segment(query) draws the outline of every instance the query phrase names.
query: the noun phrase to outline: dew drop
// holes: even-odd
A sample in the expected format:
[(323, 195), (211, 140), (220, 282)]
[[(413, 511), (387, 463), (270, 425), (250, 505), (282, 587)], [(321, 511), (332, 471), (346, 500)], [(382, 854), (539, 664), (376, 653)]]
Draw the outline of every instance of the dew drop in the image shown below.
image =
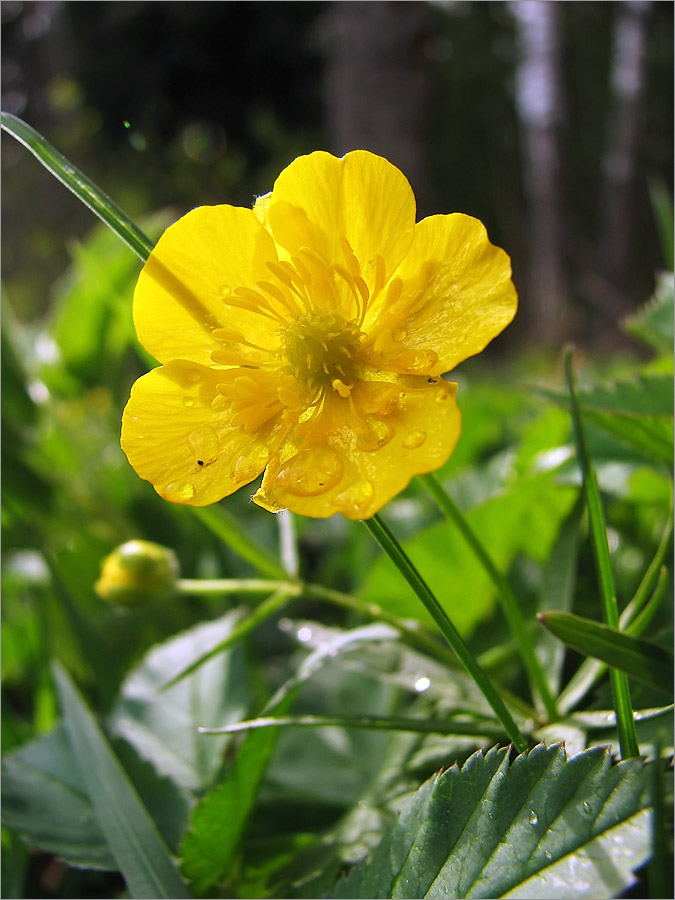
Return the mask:
[(234, 484), (246, 484), (256, 478), (265, 467), (269, 459), (269, 451), (264, 447), (259, 447), (253, 449), (250, 453), (239, 457), (232, 465), (230, 475), (231, 479)]
[(193, 368), (191, 367), (185, 371), (185, 381), (190, 384), (194, 385), (198, 383), (202, 380), (202, 374), (198, 368)]
[(436, 391), (435, 402), (441, 405), (446, 403), (448, 399), (448, 393), (445, 388), (441, 387)]
[(539, 820), (538, 821), (538, 816), (536, 812), (533, 810), (530, 811), (529, 820), (529, 824), (533, 825), (537, 825)]
[(429, 689), (431, 682), (429, 678), (424, 675), (416, 680), (414, 687), (415, 691), (419, 692), (423, 692)]
[(164, 488), (163, 495), (166, 499), (172, 502), (185, 502), (191, 499), (195, 496), (196, 492), (194, 485), (188, 482), (179, 481), (175, 481), (170, 483)]
[(188, 396), (184, 396), (182, 402), (184, 406), (189, 408), (194, 406), (195, 402), (194, 398)]
[(422, 431), (413, 431), (403, 439), (403, 446), (407, 449), (415, 449), (421, 446), (426, 441), (426, 433)]
[(301, 627), (297, 633), (297, 637), (299, 641), (304, 642), (308, 642), (312, 637), (312, 630), (307, 627)]
[(398, 328), (393, 331), (392, 336), (393, 341), (398, 342), (404, 341), (408, 334), (407, 330), (404, 328)]
[(337, 485), (342, 477), (343, 471), (343, 465), (340, 457), (337, 452), (329, 448), (316, 447), (302, 450), (288, 461), (277, 474), (277, 482), (281, 488), (296, 496), (305, 497), (317, 496), (326, 492)]
[(366, 511), (370, 505), (374, 496), (374, 485), (369, 481), (365, 480), (356, 483), (347, 490), (337, 495), (333, 501), (336, 507), (346, 510), (349, 510), (359, 514)]
[(219, 442), (216, 432), (207, 425), (190, 433), (188, 437), (188, 442), (197, 461), (201, 461), (201, 465), (206, 465), (218, 458)]
[(391, 439), (396, 431), (390, 423), (379, 420), (373, 420), (370, 424), (370, 430), (357, 438), (357, 448), (366, 452), (374, 452), (387, 444)]
[(583, 801), (583, 810), (586, 815), (591, 816), (592, 814), (592, 809), (591, 804), (587, 801)]

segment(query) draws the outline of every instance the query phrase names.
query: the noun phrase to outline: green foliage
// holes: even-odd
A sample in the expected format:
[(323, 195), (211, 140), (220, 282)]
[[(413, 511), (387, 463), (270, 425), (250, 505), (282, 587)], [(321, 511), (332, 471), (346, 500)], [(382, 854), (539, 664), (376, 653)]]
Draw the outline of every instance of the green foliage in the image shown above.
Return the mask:
[(471, 757), (461, 769), (456, 766), (428, 781), (407, 801), (366, 866), (355, 868), (330, 897), (361, 898), (568, 897), (585, 893), (598, 898), (610, 898), (633, 883), (632, 871), (645, 861), (649, 852), (649, 785), (647, 769), (637, 760), (612, 766), (607, 751), (597, 748), (568, 760), (561, 746), (538, 746), (509, 765), (508, 750), (494, 750)]
[[(419, 484), (412, 484), (382, 515), (436, 595), (532, 749), (511, 761), (504, 723), (446, 645), (407, 583), (358, 526), (341, 519), (296, 522), (301, 563), (299, 580), (290, 579), (280, 560), (277, 520), (249, 503), (252, 486), (201, 513), (167, 504), (130, 470), (119, 449), (119, 417), (130, 383), (148, 364), (134, 341), (129, 304), (138, 263), (100, 229), (73, 253), (73, 268), (55, 288), (53, 313), (37, 327), (3, 318), (3, 460), (7, 463), (3, 510), (3, 866), (10, 896), (120, 895), (123, 877), (129, 896), (295, 897), (338, 896), (611, 896), (627, 889), (650, 854), (649, 765), (610, 761), (620, 748), (605, 664), (593, 659), (602, 612), (579, 469), (559, 366), (525, 356), (489, 370), (475, 360), (456, 372), (464, 423), (460, 444), (439, 477), (511, 589), (557, 705), (558, 716), (532, 705), (536, 693), (499, 605), (494, 583), (457, 528), (443, 519)], [(661, 294), (628, 326), (653, 352), (650, 362), (589, 360), (579, 374), (581, 422), (606, 521), (611, 574), (618, 604), (620, 632), (610, 634), (601, 657), (615, 667), (624, 665), (626, 647), (642, 667), (628, 671), (639, 751), (651, 759), (672, 749), (672, 713), (653, 677), (635, 681), (647, 664), (641, 639), (650, 646), (649, 669), (672, 643), (671, 477), (672, 430), (672, 300)], [(160, 599), (142, 591), (131, 609), (103, 604), (94, 591), (103, 558), (132, 538), (170, 547), (180, 562), (178, 593)], [(105, 880), (96, 888), (66, 879), (56, 893), (39, 881), (38, 858), (23, 843)], [(593, 622), (592, 634), (569, 650), (536, 621), (542, 611), (577, 628), (582, 617)], [(286, 722), (237, 735), (201, 731), (271, 716)], [(670, 792), (666, 781), (659, 821), (669, 821)], [(171, 680), (215, 649), (220, 649), (174, 684)], [(62, 666), (54, 682), (49, 663), (56, 658)]]

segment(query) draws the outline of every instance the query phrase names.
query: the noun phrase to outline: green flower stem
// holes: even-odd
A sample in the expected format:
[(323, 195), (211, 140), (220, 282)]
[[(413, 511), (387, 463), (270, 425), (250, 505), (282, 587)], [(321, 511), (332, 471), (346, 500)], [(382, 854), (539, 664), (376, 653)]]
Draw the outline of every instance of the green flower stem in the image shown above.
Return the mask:
[(541, 664), (536, 655), (531, 633), (523, 617), (518, 601), (505, 578), (498, 570), (490, 556), (462, 513), (434, 475), (427, 474), (420, 477), (424, 485), (441, 510), (459, 530), (490, 577), (497, 590), (502, 610), (513, 635), (533, 687), (540, 697), (549, 719), (553, 721), (559, 717), (555, 701)]
[[(185, 595), (268, 594), (273, 591), (292, 590), (295, 596), (312, 597), (351, 611), (361, 616), (383, 622), (398, 630), (404, 643), (412, 649), (422, 652), (451, 668), (460, 668), (457, 656), (419, 623), (401, 618), (384, 610), (378, 605), (361, 600), (354, 596), (314, 583), (258, 579), (180, 579), (177, 585), (178, 592)], [(535, 711), (526, 703), (505, 689), (499, 688), (502, 695), (526, 718), (536, 719)], [(493, 663), (496, 667), (503, 661), (500, 655), (494, 658)], [(494, 655), (488, 652), (486, 659)]]
[(296, 585), (284, 584), (257, 607), (252, 614), (239, 623), (225, 639), (181, 671), (162, 686), (162, 690), (167, 690), (181, 680), (195, 671), (213, 657), (223, 652), (230, 646), (248, 634), (260, 624), (282, 608), (293, 598), (299, 595), (299, 589)]
[(244, 721), (221, 727), (198, 727), (199, 733), (207, 735), (228, 734), (267, 727), (282, 726), (324, 727), (335, 726), (349, 728), (404, 731), (409, 732), (485, 736), (493, 740), (501, 740), (504, 732), (477, 722), (452, 721), (435, 722), (412, 718), (380, 716), (355, 716), (333, 717), (314, 715), (295, 715), (278, 717), (266, 716)]
[[(606, 624), (615, 629), (619, 629), (619, 616), (614, 586), (604, 513), (596, 476), (587, 448), (575, 389), (572, 365), (572, 351), (569, 347), (564, 354), (565, 373), (569, 392), (576, 448), (588, 507), (593, 550)], [(624, 673), (610, 667), (610, 679), (621, 754), (623, 758), (639, 756), (639, 750), (627, 678)]]
[(434, 620), (449, 644), (485, 697), (504, 727), (509, 737), (520, 753), (527, 749), (527, 744), (502, 699), (450, 620), (445, 611), (411, 562), (394, 536), (377, 515), (364, 521), (365, 525), (405, 578)]
[(177, 589), (180, 593), (188, 595), (223, 595), (235, 593), (240, 594), (267, 594), (279, 590), (295, 588), (296, 583), (288, 580), (284, 581), (261, 579), (179, 579), (177, 583)]
[(93, 182), (80, 170), (73, 165), (42, 136), (24, 121), (11, 114), (2, 112), (0, 116), (0, 126), (27, 148), (48, 170), (72, 192), (125, 242), (141, 260), (146, 261), (153, 247), (153, 243), (123, 211)]

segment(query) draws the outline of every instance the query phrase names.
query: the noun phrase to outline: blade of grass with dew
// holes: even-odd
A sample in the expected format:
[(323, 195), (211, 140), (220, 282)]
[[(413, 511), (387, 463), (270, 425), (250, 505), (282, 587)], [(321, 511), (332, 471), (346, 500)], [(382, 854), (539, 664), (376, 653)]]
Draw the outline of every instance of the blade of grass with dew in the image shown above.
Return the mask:
[(555, 720), (558, 715), (555, 701), (542, 667), (536, 655), (531, 635), (525, 622), (517, 600), (506, 580), (496, 567), (482, 543), (456, 505), (433, 474), (427, 474), (420, 477), (425, 487), (441, 510), (458, 529), (490, 577), (497, 590), (502, 610), (515, 640), (534, 689), (539, 696), (550, 719)]
[(21, 119), (11, 114), (2, 112), (0, 118), (1, 127), (30, 151), (48, 171), (78, 197), (84, 204), (119, 236), (141, 260), (146, 261), (153, 247), (153, 243), (121, 209), (118, 205), (79, 169), (49, 143), (42, 135)]
[(111, 852), (126, 882), (131, 898), (187, 898), (188, 894), (175, 868), (169, 852), (154, 823), (96, 722), (67, 673), (59, 664), (55, 662), (53, 669), (62, 706), (65, 726), (82, 774), (86, 789)]
[[(589, 514), (591, 539), (605, 619), (609, 627), (618, 629), (619, 618), (613, 580), (605, 520), (597, 479), (588, 453), (576, 395), (572, 367), (572, 351), (569, 347), (564, 356), (565, 373), (570, 399), (576, 449), (584, 486)], [(627, 679), (624, 673), (610, 667), (610, 680), (622, 758), (639, 756), (639, 751)]]
[(672, 675), (675, 662), (672, 650), (630, 635), (603, 624), (568, 613), (538, 613), (538, 620), (552, 633), (569, 646), (581, 653), (601, 660), (655, 689), (669, 693), (672, 699)]
[(495, 741), (503, 740), (504, 732), (491, 726), (484, 726), (479, 723), (457, 722), (450, 720), (439, 722), (403, 717), (379, 716), (339, 716), (335, 717), (315, 715), (280, 716), (266, 716), (231, 724), (220, 728), (199, 728), (199, 732), (206, 735), (228, 734), (276, 726), (323, 727), (336, 727), (443, 734), (448, 735), (483, 735)]
[(501, 722), (514, 745), (521, 752), (526, 749), (527, 743), (500, 696), (450, 620), (446, 612), (403, 550), (399, 543), (380, 518), (376, 515), (369, 519), (364, 520), (364, 524), (380, 546), (387, 554), (414, 591), (436, 623), (449, 644), (479, 688)]

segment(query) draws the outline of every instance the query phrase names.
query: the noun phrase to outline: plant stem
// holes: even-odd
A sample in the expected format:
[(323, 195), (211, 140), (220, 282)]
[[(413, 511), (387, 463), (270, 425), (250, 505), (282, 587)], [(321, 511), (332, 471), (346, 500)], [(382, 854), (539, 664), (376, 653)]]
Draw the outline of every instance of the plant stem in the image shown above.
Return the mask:
[(516, 642), (533, 687), (540, 697), (548, 717), (552, 721), (558, 718), (558, 710), (544, 671), (536, 654), (531, 634), (523, 617), (518, 601), (505, 578), (498, 570), (490, 556), (462, 513), (434, 475), (427, 474), (420, 477), (424, 485), (441, 510), (459, 530), (490, 577), (498, 592), (498, 596), (502, 610)]
[(451, 647), (479, 688), (501, 722), (516, 748), (521, 752), (527, 748), (527, 744), (503, 701), (467, 646), (444, 610), (394, 536), (377, 515), (364, 521), (365, 525), (405, 578), (434, 620)]
[(339, 716), (335, 717), (314, 715), (297, 715), (280, 717), (266, 716), (244, 721), (221, 727), (198, 727), (199, 733), (207, 735), (228, 734), (267, 727), (284, 726), (323, 727), (337, 726), (349, 728), (404, 731), (409, 732), (485, 736), (493, 740), (498, 740), (503, 737), (503, 732), (492, 726), (477, 722), (454, 721), (434, 722), (422, 719), (381, 716)]
[(50, 172), (70, 190), (129, 246), (142, 261), (146, 261), (153, 247), (153, 243), (123, 211), (120, 207), (79, 169), (73, 165), (33, 128), (21, 119), (11, 114), (2, 112), (0, 121), (1, 127), (27, 148)]
[[(593, 551), (606, 624), (615, 629), (619, 629), (619, 616), (613, 580), (605, 519), (596, 475), (587, 448), (575, 389), (572, 365), (572, 351), (569, 347), (564, 354), (565, 373), (569, 392), (576, 448), (588, 507)], [(609, 673), (618, 732), (621, 756), (625, 758), (639, 756), (639, 750), (627, 678), (623, 673), (611, 667)]]
[(223, 652), (230, 646), (248, 634), (260, 624), (282, 608), (289, 600), (298, 595), (299, 591), (298, 587), (287, 583), (277, 590), (257, 607), (252, 614), (238, 624), (225, 639), (182, 670), (162, 686), (162, 690), (167, 690), (187, 676), (191, 674), (213, 657)]

